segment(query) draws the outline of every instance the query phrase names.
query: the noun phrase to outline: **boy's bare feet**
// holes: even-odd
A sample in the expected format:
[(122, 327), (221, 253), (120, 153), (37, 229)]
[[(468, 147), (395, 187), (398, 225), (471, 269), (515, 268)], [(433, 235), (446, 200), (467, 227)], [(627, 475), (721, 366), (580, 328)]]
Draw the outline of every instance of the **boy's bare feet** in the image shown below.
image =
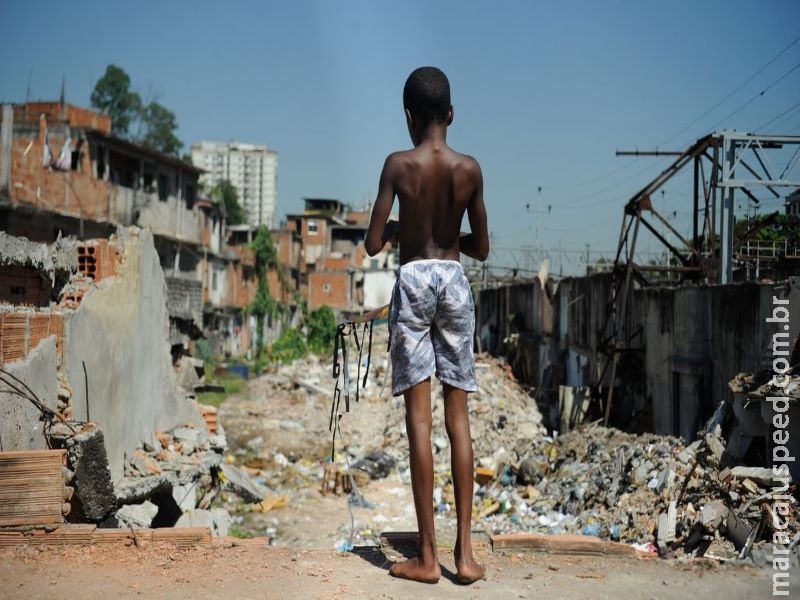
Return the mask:
[(460, 552), (457, 547), (455, 554), (455, 561), (457, 572), (457, 578), (460, 584), (470, 584), (485, 577), (485, 567), (476, 562), (472, 554), (471, 548), (465, 552)]
[(429, 564), (421, 562), (419, 558), (415, 557), (404, 561), (394, 563), (391, 567), (389, 571), (392, 576), (424, 583), (428, 583), (433, 584), (438, 582), (441, 574), (441, 570), (438, 561)]

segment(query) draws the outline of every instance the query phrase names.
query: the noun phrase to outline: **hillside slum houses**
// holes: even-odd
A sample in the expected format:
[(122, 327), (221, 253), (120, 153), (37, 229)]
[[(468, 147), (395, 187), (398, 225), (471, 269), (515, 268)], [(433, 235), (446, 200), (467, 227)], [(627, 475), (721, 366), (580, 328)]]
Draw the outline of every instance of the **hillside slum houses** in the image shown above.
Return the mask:
[[(256, 321), (246, 310), (258, 289), (251, 244), (257, 231), (250, 225), (226, 226), (224, 207), (209, 198), (198, 183), (202, 170), (185, 161), (113, 136), (109, 117), (64, 102), (31, 102), (2, 107), (2, 164), (0, 186), (0, 229), (11, 235), (45, 243), (72, 236), (78, 239), (106, 238), (120, 226), (150, 228), (167, 283), (172, 344), (189, 353), (193, 341), (206, 336), (214, 353), (240, 355), (255, 346)], [(306, 199), (304, 212), (290, 215), (282, 228), (271, 232), (281, 268), (269, 271), (269, 289), (275, 298), (286, 305), (296, 304), (298, 294), (312, 310), (326, 304), (338, 311), (358, 312), (386, 304), (393, 280), (397, 254), (389, 252), (369, 259), (362, 248), (369, 213), (351, 210), (336, 199)], [(267, 339), (279, 333), (281, 324), (267, 323)]]
[[(263, 490), (221, 459), (227, 442), (214, 410), (197, 405), (195, 393), (203, 384), (203, 363), (195, 358), (201, 338), (212, 353), (240, 356), (255, 347), (258, 326), (264, 326), (267, 341), (280, 333), (281, 321), (258, 324), (248, 309), (258, 290), (253, 242), (258, 232), (252, 225), (226, 225), (224, 207), (203, 191), (198, 181), (202, 170), (181, 159), (114, 136), (107, 116), (62, 101), (3, 105), (0, 135), (0, 380), (0, 449), (6, 476), (27, 464), (27, 472), (48, 473), (51, 449), (63, 449), (64, 480), (71, 491), (46, 487), (21, 486), (18, 497), (0, 507), (0, 525), (58, 524), (66, 519), (109, 526), (151, 522), (153, 515), (132, 515), (146, 498), (162, 506), (166, 498), (183, 499), (183, 514), (209, 506), (213, 497), (190, 493), (192, 489), (227, 489), (254, 503), (262, 499)], [(336, 200), (308, 199), (304, 210), (272, 233), (278, 265), (266, 271), (272, 297), (297, 312), (302, 301), (312, 310), (326, 304), (341, 312), (356, 313), (388, 301), (397, 256), (390, 252), (370, 260), (363, 251), (368, 216)], [(188, 516), (189, 524), (208, 525), (215, 533), (226, 530), (225, 516)], [(28, 502), (30, 496), (55, 495), (52, 503)]]

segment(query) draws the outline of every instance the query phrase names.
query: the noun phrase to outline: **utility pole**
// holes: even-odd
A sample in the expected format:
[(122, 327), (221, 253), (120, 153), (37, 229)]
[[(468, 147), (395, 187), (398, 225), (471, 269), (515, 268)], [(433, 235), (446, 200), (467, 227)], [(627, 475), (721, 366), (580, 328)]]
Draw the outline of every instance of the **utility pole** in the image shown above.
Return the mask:
[(590, 256), (590, 244), (586, 242), (586, 272), (587, 276), (589, 274)]

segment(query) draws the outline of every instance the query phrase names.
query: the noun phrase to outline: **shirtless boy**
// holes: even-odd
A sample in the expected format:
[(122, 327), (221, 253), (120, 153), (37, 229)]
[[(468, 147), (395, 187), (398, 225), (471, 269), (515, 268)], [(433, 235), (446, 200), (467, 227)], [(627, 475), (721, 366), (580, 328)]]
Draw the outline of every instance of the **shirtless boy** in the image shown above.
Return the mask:
[[(473, 350), (474, 308), (470, 287), (459, 260), (461, 253), (481, 261), (487, 259), (489, 245), (481, 169), (474, 158), (454, 152), (446, 143), (447, 128), (453, 120), (449, 83), (444, 73), (433, 67), (416, 68), (405, 83), (403, 99), (407, 124), (414, 149), (391, 154), (385, 161), (365, 243), (367, 254), (374, 256), (389, 242), (398, 242), (401, 265), (391, 301), (390, 335), (393, 395), (404, 395), (413, 494), (419, 531), (420, 556), (392, 565), (391, 575), (428, 583), (437, 583), (441, 573), (435, 539), (433, 507), (433, 461), (431, 445), (431, 376), (435, 373), (443, 386), (446, 430), (449, 438), (457, 518), (455, 557), (458, 581), (469, 584), (483, 577), (485, 569), (474, 560), (470, 537), (474, 462), (467, 407), (467, 393), (476, 391)], [(387, 221), (396, 194), (399, 202), (399, 221)], [(471, 234), (459, 232), (465, 211), (470, 222)]]

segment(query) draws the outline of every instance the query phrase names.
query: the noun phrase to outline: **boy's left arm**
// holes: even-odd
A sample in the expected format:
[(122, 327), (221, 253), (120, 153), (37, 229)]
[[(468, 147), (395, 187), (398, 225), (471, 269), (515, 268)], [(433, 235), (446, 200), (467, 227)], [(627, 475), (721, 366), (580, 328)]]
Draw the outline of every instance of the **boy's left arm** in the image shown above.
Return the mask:
[(386, 160), (380, 177), (378, 194), (373, 208), (365, 241), (365, 250), (369, 256), (373, 256), (380, 252), (386, 243), (394, 240), (397, 233), (397, 221), (387, 221), (392, 209), (395, 194), (394, 177), (395, 167), (392, 154)]

